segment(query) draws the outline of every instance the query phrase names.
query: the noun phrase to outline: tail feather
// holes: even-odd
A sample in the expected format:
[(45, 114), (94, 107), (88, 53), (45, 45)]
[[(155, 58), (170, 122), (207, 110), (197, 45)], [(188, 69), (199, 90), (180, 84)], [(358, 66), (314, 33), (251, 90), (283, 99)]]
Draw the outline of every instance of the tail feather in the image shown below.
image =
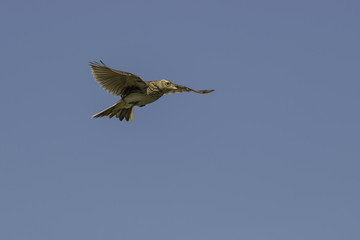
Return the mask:
[(134, 107), (132, 107), (130, 113), (130, 117), (128, 121), (130, 120), (131, 121), (135, 121), (134, 116)]
[(129, 108), (117, 108), (119, 107), (118, 104), (116, 104), (112, 106), (92, 116), (92, 118), (106, 117), (107, 115), (110, 119), (111, 118), (114, 116), (120, 120), (121, 121), (124, 119), (126, 119), (126, 121), (134, 121), (134, 106), (133, 106)]
[(91, 117), (93, 118), (97, 118), (102, 117), (109, 116), (109, 118), (111, 118), (115, 115), (111, 113), (114, 111), (114, 110), (116, 106), (116, 104), (114, 104), (114, 105), (96, 114)]
[(130, 107), (132, 108), (122, 109), (118, 112), (117, 116), (121, 122), (125, 117), (126, 121), (134, 121), (134, 107)]
[(125, 117), (125, 116), (127, 113), (128, 109), (122, 109), (118, 112), (117, 116), (121, 122)]

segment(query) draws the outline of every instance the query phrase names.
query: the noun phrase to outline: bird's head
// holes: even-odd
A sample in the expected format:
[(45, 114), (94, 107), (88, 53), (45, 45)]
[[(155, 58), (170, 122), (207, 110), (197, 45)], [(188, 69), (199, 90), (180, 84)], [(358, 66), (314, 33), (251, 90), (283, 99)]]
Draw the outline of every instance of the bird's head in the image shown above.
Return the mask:
[(160, 85), (162, 89), (166, 91), (167, 90), (176, 90), (177, 88), (172, 82), (166, 79), (162, 79), (161, 81), (160, 79)]

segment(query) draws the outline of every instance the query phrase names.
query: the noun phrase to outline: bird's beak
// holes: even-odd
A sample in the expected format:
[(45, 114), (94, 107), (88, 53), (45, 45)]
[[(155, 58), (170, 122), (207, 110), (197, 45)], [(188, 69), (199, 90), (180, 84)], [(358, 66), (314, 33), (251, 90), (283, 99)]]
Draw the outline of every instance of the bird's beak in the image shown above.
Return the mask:
[(172, 87), (171, 85), (171, 89), (177, 90), (177, 87), (173, 85)]

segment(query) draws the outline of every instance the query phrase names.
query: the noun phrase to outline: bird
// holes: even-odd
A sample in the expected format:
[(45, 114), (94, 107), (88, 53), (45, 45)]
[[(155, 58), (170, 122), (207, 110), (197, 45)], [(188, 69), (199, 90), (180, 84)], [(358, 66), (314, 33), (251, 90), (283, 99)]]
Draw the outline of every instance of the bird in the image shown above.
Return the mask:
[(101, 61), (99, 62), (95, 61), (93, 62), (89, 62), (94, 78), (99, 83), (102, 88), (111, 94), (122, 97), (121, 99), (108, 108), (92, 116), (92, 118), (108, 117), (111, 118), (115, 116), (117, 118), (121, 121), (125, 119), (127, 121), (134, 121), (134, 107), (137, 106), (142, 107), (155, 101), (162, 97), (164, 94), (168, 94), (186, 92), (194, 92), (200, 94), (207, 94), (212, 92), (215, 90), (195, 90), (187, 87), (172, 83), (170, 80), (164, 79), (153, 81), (145, 81), (137, 75), (130, 73), (110, 68)]

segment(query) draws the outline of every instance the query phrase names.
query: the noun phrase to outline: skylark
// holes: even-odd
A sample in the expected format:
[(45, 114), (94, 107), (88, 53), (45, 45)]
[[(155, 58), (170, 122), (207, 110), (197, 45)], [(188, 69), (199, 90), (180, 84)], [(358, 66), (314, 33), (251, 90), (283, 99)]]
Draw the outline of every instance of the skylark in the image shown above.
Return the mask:
[(117, 96), (121, 96), (121, 99), (116, 104), (92, 116), (92, 118), (107, 117), (111, 118), (115, 115), (121, 121), (124, 119), (134, 121), (134, 106), (142, 107), (157, 100), (165, 94), (185, 92), (190, 92), (190, 91), (201, 94), (207, 94), (215, 90), (194, 90), (190, 88), (172, 83), (172, 82), (166, 79), (163, 79), (155, 81), (145, 81), (138, 76), (130, 73), (117, 70), (110, 68), (101, 61), (99, 62), (90, 62), (89, 64), (92, 69), (92, 73), (95, 79), (100, 85), (104, 89), (110, 93)]

